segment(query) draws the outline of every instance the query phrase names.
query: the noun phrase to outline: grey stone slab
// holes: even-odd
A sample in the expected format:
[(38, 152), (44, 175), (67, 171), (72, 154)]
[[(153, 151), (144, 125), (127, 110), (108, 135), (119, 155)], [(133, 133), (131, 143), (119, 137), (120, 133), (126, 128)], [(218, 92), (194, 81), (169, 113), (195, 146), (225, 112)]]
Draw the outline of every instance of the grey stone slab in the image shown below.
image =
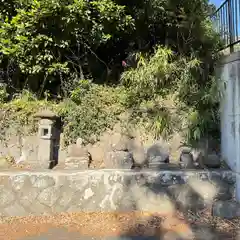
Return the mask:
[(18, 191), (20, 190), (24, 187), (25, 183), (29, 181), (30, 183), (30, 180), (28, 176), (26, 175), (18, 175), (20, 176), (15, 176), (11, 178), (12, 187), (14, 191)]
[[(32, 203), (33, 204), (28, 205), (26, 209), (28, 209), (28, 211), (29, 209), (28, 216), (29, 214), (37, 216), (42, 215), (46, 213), (49, 213), (54, 212), (51, 207), (44, 205), (40, 203), (37, 200)], [(56, 208), (56, 212), (58, 212), (57, 210)]]
[(5, 208), (4, 207), (4, 212), (9, 216), (26, 216), (30, 213), (28, 211), (24, 209), (24, 207), (20, 204), (16, 202), (14, 202), (14, 203)]
[(53, 187), (51, 187), (44, 189), (38, 196), (38, 200), (41, 204), (51, 207), (54, 205), (59, 198), (61, 193), (61, 189)]
[(54, 186), (55, 185), (55, 181), (53, 177), (49, 176), (38, 176), (40, 177), (36, 177), (35, 181), (33, 183), (33, 187), (40, 188), (40, 189), (44, 189), (48, 187)]
[(12, 203), (15, 199), (16, 197), (14, 193), (13, 193), (11, 189), (8, 189), (0, 188), (0, 210)]

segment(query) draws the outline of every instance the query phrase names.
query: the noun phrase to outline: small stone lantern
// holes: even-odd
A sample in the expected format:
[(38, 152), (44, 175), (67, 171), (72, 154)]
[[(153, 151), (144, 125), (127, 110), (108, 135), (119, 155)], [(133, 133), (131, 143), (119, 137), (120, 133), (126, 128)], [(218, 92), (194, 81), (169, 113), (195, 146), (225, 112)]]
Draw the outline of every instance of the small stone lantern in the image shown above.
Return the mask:
[(42, 111), (37, 113), (34, 117), (39, 119), (38, 135), (39, 139), (38, 154), (38, 161), (41, 167), (46, 168), (50, 168), (54, 167), (57, 163), (58, 159), (57, 160), (56, 149), (56, 145), (58, 145), (59, 135), (59, 131), (56, 124), (58, 119), (58, 116), (51, 111), (49, 110), (44, 110)]

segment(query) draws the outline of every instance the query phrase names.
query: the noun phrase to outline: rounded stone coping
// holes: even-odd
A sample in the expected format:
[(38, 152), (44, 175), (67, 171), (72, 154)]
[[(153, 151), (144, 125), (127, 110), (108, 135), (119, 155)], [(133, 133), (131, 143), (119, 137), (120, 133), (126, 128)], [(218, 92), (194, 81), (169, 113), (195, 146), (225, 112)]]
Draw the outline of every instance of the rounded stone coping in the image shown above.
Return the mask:
[(34, 113), (34, 118), (47, 119), (51, 119), (53, 120), (59, 118), (57, 117), (59, 116), (50, 110), (47, 109), (40, 111), (35, 114)]

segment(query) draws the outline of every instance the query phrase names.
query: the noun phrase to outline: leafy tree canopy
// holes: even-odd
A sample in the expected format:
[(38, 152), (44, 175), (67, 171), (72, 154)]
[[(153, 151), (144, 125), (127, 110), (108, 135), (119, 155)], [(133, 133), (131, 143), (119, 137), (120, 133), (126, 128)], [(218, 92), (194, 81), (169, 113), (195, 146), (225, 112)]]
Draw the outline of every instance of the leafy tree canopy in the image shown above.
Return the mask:
[(119, 80), (120, 74), (123, 70), (121, 61), (137, 51), (153, 52), (155, 45), (167, 45), (178, 55), (190, 56), (195, 55), (204, 63), (208, 64), (207, 70), (212, 71), (209, 65), (213, 62), (219, 43), (217, 35), (213, 31), (208, 16), (212, 12), (212, 7), (207, 0), (79, 0), (1, 0), (0, 13), (0, 55), (1, 78), (10, 86), (19, 89), (28, 87), (41, 95), (46, 89), (57, 94), (62, 93), (62, 89), (68, 82), (73, 88), (73, 80), (79, 78), (83, 79), (92, 78), (95, 82), (108, 83), (113, 83)]

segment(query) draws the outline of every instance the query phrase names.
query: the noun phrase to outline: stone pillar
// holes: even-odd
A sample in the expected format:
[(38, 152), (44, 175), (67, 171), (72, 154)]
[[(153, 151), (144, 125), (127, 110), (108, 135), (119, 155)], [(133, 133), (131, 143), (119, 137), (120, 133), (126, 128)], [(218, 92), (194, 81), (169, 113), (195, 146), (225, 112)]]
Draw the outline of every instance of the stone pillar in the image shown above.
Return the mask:
[(57, 128), (56, 124), (58, 117), (52, 112), (48, 110), (44, 110), (35, 114), (35, 117), (39, 119), (38, 135), (39, 139), (38, 154), (38, 159), (37, 159), (40, 166), (41, 167), (46, 168), (48, 169), (54, 167), (57, 163), (57, 159), (58, 161), (56, 154), (55, 155), (57, 141), (59, 138), (58, 134), (59, 132)]

